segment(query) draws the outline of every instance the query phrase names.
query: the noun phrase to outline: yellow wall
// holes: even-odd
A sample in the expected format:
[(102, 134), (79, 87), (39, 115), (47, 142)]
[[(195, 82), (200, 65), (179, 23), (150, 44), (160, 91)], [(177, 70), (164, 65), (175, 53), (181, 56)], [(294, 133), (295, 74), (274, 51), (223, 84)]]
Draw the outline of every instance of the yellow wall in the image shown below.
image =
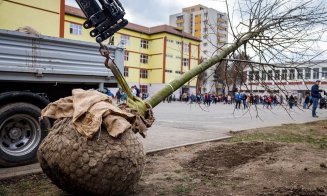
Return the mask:
[[(184, 73), (189, 70), (189, 66), (182, 66), (182, 60), (181, 58), (185, 58), (189, 59), (190, 67), (193, 68), (193, 67), (198, 65), (198, 46), (201, 42), (191, 40), (189, 39), (174, 35), (170, 34), (167, 34), (167, 39), (172, 40), (173, 40), (173, 43), (167, 42), (167, 51), (168, 57), (166, 57), (166, 70), (172, 70), (172, 73), (165, 73), (166, 75), (166, 83), (168, 83), (173, 80), (181, 76), (181, 74), (175, 72), (177, 71), (184, 72)], [(183, 57), (182, 54), (182, 45), (177, 45), (176, 41), (186, 44), (190, 47), (191, 47), (191, 51), (189, 53), (189, 50), (185, 51), (183, 49)], [(190, 84), (191, 86), (195, 86), (196, 82), (194, 79)], [(180, 58), (176, 58), (177, 56), (180, 57)]]
[(90, 34), (89, 34), (91, 30), (89, 29), (85, 29), (83, 26), (82, 29), (82, 35), (76, 35), (70, 34), (70, 24), (73, 23), (81, 25), (83, 25), (83, 24), (85, 20), (84, 18), (81, 18), (65, 14), (65, 24), (64, 37), (68, 39), (78, 40), (90, 42), (95, 42), (95, 38), (91, 37)]
[[(21, 5), (3, 0), (0, 3), (0, 28), (8, 30), (15, 30), (19, 28), (19, 27), (30, 26), (43, 35), (54, 36), (59, 37), (60, 13), (60, 1), (58, 0), (11, 0), (25, 5)], [(44, 9), (45, 10), (36, 9), (38, 8)]]
[[(168, 83), (174, 79), (178, 78), (182, 74), (176, 73), (176, 71), (181, 71), (182, 60), (176, 56), (183, 58), (191, 58), (191, 68), (197, 65), (198, 53), (198, 47), (193, 45), (199, 45), (200, 42), (192, 40), (164, 32), (150, 35), (126, 29), (122, 29), (114, 35), (114, 44), (118, 46), (121, 35), (128, 35), (130, 44), (125, 46), (125, 50), (129, 52), (129, 60), (124, 62), (124, 66), (129, 67), (129, 75), (126, 79), (128, 83), (149, 84), (162, 84), (163, 80), (163, 74), (165, 74), (165, 83)], [(44, 35), (59, 37), (60, 21), (60, 0), (11, 0), (18, 3), (12, 3), (5, 0), (0, 0), (0, 29), (15, 30), (19, 27), (30, 26)], [(70, 34), (70, 23), (82, 25), (86, 19), (83, 18), (65, 14), (64, 31), (64, 38), (91, 42), (95, 42), (95, 38), (91, 38), (89, 34), (90, 30), (82, 29), (82, 35), (76, 35)], [(176, 44), (176, 41), (183, 42), (187, 44), (191, 43), (191, 57), (189, 57), (188, 51), (184, 53), (183, 57), (181, 56), (182, 52), (182, 45)], [(165, 37), (174, 43), (166, 42), (166, 53), (169, 57), (165, 56), (166, 66), (166, 70), (172, 70), (172, 73), (166, 73), (164, 69), (164, 39)], [(139, 77), (140, 69), (148, 69), (148, 79), (142, 79)], [(148, 63), (146, 64), (140, 63), (140, 54), (144, 54), (148, 55)], [(148, 40), (149, 44), (148, 50), (140, 47), (141, 39)], [(187, 71), (189, 67), (183, 66), (183, 72)], [(191, 85), (195, 86), (195, 81)]]

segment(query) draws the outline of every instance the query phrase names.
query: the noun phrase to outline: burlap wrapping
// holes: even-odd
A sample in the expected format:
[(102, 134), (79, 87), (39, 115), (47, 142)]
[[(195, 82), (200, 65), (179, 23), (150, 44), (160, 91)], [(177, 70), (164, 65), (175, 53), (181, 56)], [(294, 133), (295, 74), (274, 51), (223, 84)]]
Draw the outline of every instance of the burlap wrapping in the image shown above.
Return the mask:
[(20, 27), (15, 31), (27, 33), (27, 34), (42, 35), (32, 27), (28, 26), (23, 26), (25, 27)]
[(100, 128), (102, 123), (104, 124), (109, 134), (114, 137), (117, 137), (125, 131), (131, 128), (135, 133), (139, 133), (144, 137), (148, 127), (150, 127), (154, 121), (154, 117), (150, 108), (146, 113), (146, 118), (140, 116), (137, 111), (130, 110), (126, 105), (121, 105), (120, 108), (113, 105), (111, 97), (108, 96), (95, 90), (89, 90), (75, 89), (69, 97), (59, 99), (58, 101), (51, 103), (41, 111), (41, 118), (48, 117), (53, 119), (68, 118), (72, 118), (72, 123), (75, 129), (81, 134), (90, 139), (97, 133)]

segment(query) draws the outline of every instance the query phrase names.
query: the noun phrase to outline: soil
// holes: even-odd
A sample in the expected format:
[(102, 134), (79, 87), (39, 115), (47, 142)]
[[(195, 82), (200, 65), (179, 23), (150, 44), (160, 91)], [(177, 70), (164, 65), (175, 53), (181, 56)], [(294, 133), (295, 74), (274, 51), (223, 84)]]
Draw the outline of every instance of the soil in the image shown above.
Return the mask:
[[(281, 195), (318, 196), (327, 195), (327, 122), (322, 121), (315, 123), (309, 123), (302, 125), (285, 125), (281, 127), (264, 128), (235, 134), (231, 133), (235, 139), (221, 142), (211, 142), (168, 150), (147, 155), (146, 166), (141, 179), (137, 185), (134, 195), (141, 196), (168, 195), (243, 195), (259, 195), (264, 196)], [(19, 182), (29, 182), (32, 191), (28, 190), (22, 195), (63, 195), (64, 193), (55, 186), (44, 175), (44, 174), (16, 179), (11, 179), (0, 181), (0, 195), (16, 195), (21, 192), (18, 187)], [(39, 186), (44, 188), (36, 190)]]
[(289, 145), (271, 142), (239, 142), (237, 143), (209, 143), (198, 146), (180, 148), (172, 151), (153, 155), (148, 157), (146, 169), (137, 189), (138, 195), (248, 195), (322, 195), (327, 195), (327, 169), (320, 165), (327, 162), (327, 154), (326, 149), (315, 149), (309, 148), (304, 145)]

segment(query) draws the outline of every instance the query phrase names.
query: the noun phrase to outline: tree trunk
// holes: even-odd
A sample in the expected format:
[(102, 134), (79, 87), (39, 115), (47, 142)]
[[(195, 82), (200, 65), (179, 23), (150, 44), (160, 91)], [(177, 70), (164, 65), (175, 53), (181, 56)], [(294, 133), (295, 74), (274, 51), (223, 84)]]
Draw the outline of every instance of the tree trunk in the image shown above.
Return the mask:
[(200, 64), (194, 68), (185, 73), (185, 74), (177, 79), (174, 80), (168, 84), (162, 89), (146, 100), (147, 103), (153, 107), (157, 105), (163, 100), (190, 80), (194, 77), (203, 72), (209, 68), (222, 60), (230, 54), (235, 51), (241, 46), (251, 39), (256, 37), (257, 36), (258, 36), (261, 31), (258, 31), (254, 32), (250, 32), (246, 34), (240, 39), (236, 41), (228, 47), (226, 49), (222, 50), (220, 54), (215, 56)]

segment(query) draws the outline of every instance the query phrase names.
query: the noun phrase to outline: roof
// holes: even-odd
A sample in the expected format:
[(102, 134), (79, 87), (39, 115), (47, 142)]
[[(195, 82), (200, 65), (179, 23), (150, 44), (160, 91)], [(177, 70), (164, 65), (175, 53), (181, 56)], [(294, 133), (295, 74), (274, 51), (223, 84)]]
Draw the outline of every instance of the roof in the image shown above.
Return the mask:
[(85, 15), (81, 9), (66, 5), (65, 6), (65, 13), (71, 15), (79, 17), (86, 18), (86, 17)]
[[(147, 27), (133, 23), (129, 22), (127, 26), (124, 28), (130, 30), (140, 32), (149, 35), (165, 32), (168, 33), (187, 38), (193, 40), (197, 41), (201, 41), (201, 40), (190, 34), (182, 31), (172, 26), (166, 25), (162, 25), (151, 27)], [(81, 9), (66, 5), (65, 6), (65, 13), (69, 15), (78, 16), (76, 17), (86, 18), (86, 17)]]

